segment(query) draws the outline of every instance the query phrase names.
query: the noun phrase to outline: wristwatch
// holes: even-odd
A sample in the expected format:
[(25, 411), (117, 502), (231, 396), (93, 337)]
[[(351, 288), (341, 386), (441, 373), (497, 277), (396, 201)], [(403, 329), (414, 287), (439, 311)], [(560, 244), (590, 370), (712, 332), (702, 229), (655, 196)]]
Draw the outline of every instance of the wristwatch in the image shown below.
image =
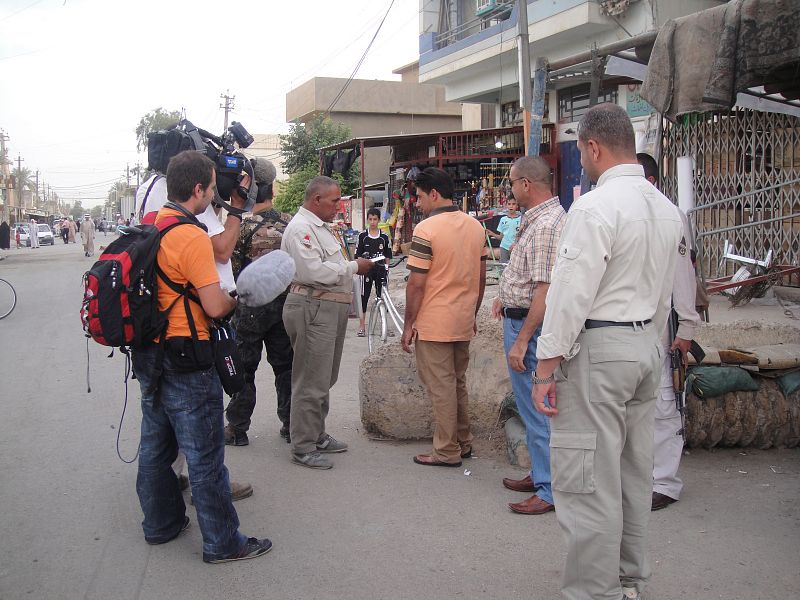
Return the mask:
[(547, 384), (554, 382), (554, 376), (552, 373), (550, 376), (542, 378), (537, 376), (535, 372), (532, 376), (532, 380), (534, 385)]

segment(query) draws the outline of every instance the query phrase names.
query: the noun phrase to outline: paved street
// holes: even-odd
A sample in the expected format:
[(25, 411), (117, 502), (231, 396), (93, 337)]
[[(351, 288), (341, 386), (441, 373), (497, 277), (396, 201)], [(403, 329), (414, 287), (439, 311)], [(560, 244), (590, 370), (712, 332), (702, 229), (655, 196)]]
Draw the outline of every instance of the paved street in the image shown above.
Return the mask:
[[(290, 464), (287, 444), (279, 438), (271, 371), (263, 367), (257, 381), (260, 394), (248, 447), (226, 449), (226, 461), (234, 479), (252, 482), (256, 495), (236, 504), (244, 534), (272, 538), (275, 549), (264, 558), (225, 565), (205, 565), (201, 559), (201, 538), (192, 506), (187, 507), (193, 526), (173, 542), (152, 548), (142, 539), (141, 514), (135, 492), (136, 466), (119, 461), (114, 447), (124, 399), (123, 357), (93, 343), (89, 343), (91, 394), (86, 385), (87, 348), (77, 316), (82, 292), (81, 275), (91, 264), (79, 244), (8, 251), (0, 264), (0, 276), (12, 282), (18, 293), (18, 308), (0, 324), (2, 407), (0, 425), (0, 539), (5, 540), (0, 569), (1, 599), (153, 599), (174, 598), (364, 599), (557, 598), (565, 547), (553, 513), (533, 518), (510, 513), (505, 503), (525, 498), (501, 488), (501, 477), (525, 475), (478, 445), (475, 458), (465, 462), (465, 469), (428, 469), (412, 464), (411, 455), (429, 448), (427, 443), (372, 442), (360, 430), (357, 375), (367, 342), (355, 336), (357, 322), (351, 321), (339, 382), (333, 391), (329, 431), (350, 444), (350, 452), (334, 456), (335, 469), (321, 473)], [(762, 600), (796, 597), (800, 581), (797, 550), (800, 537), (800, 450), (720, 450), (692, 452), (683, 459), (684, 495), (679, 503), (653, 515), (649, 538), (654, 573), (648, 599), (691, 599)], [(139, 426), (138, 382), (131, 381), (120, 443), (121, 454), (129, 461), (136, 453)]]

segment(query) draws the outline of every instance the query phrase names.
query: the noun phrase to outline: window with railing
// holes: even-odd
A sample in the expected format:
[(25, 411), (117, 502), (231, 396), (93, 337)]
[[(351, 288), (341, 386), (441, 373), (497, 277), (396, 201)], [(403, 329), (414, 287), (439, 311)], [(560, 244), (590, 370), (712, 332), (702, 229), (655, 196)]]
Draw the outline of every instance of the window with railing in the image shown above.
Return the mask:
[[(588, 109), (590, 105), (590, 84), (587, 83), (559, 90), (558, 93), (558, 117), (560, 123), (565, 123), (578, 121)], [(597, 103), (617, 103), (618, 95), (617, 85), (601, 88), (598, 94)]]
[(434, 40), (436, 49), (443, 48), (508, 19), (517, 0), (465, 0), (450, 0), (442, 4), (442, 9), (450, 15), (458, 14), (458, 23), (439, 33)]

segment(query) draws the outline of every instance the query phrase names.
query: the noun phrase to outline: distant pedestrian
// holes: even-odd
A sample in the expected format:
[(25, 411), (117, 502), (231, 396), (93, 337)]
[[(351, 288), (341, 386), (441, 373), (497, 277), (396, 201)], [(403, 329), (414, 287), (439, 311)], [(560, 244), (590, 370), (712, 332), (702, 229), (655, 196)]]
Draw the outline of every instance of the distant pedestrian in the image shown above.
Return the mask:
[(138, 223), (134, 212), (130, 212), (130, 217), (128, 220), (128, 224), (131, 226), (136, 226)]
[(33, 218), (31, 218), (29, 228), (29, 236), (30, 246), (32, 249), (39, 248), (38, 229), (38, 222)]
[(361, 298), (362, 310), (357, 336), (365, 337), (365, 319), (369, 297), (374, 283), (377, 297), (381, 297), (382, 289), (387, 277), (387, 266), (392, 256), (391, 246), (387, 235), (378, 228), (380, 220), (380, 211), (376, 208), (372, 208), (367, 211), (368, 228), (359, 235), (356, 252), (356, 256), (371, 259), (379, 257), (386, 257), (382, 264), (375, 264), (371, 271), (362, 278), (362, 293)]
[(72, 243), (76, 243), (76, 237), (77, 229), (76, 224), (74, 220), (74, 217), (70, 216), (68, 222), (68, 241)]
[(66, 218), (61, 221), (60, 227), (60, 231), (64, 244), (68, 244), (69, 232), (69, 222)]
[(23, 231), (21, 226), (16, 226), (15, 229), (15, 235), (16, 247), (18, 250), (21, 246), (21, 235), (22, 231)]
[(94, 224), (89, 215), (84, 216), (84, 225), (81, 229), (81, 236), (84, 248), (85, 256), (92, 256), (94, 252), (95, 229)]
[(9, 224), (4, 220), (0, 225), (0, 249), (10, 249), (10, 228)]

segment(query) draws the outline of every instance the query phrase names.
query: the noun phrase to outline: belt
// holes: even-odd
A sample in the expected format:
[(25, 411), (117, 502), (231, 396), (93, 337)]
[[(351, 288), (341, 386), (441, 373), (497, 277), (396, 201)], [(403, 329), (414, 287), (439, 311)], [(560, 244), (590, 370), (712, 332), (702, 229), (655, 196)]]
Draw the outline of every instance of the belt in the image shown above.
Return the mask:
[(651, 319), (647, 319), (642, 321), (624, 322), (619, 322), (587, 319), (584, 324), (584, 329), (590, 329), (608, 327), (630, 327), (635, 329), (637, 326), (641, 328), (645, 325), (651, 323)]
[(344, 304), (351, 304), (353, 296), (352, 292), (335, 292), (314, 288), (301, 284), (292, 283), (289, 288), (290, 292), (325, 301), (331, 301)]
[(506, 317), (511, 319), (520, 320), (524, 320), (527, 316), (529, 312), (529, 309), (521, 308), (512, 308), (502, 307), (502, 314)]

